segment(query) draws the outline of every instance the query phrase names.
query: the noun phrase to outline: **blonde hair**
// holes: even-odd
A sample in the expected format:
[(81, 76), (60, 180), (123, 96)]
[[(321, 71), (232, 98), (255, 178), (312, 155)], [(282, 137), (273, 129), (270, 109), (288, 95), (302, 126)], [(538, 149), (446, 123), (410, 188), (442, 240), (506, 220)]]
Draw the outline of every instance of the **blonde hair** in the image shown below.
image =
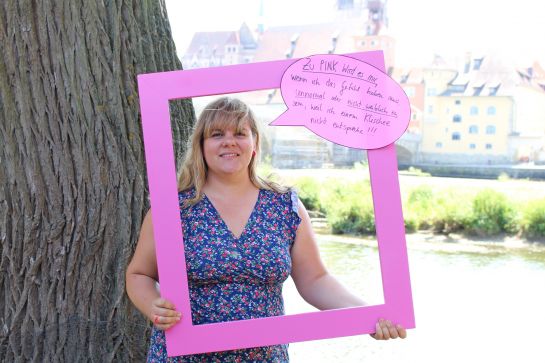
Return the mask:
[(203, 187), (206, 181), (208, 169), (204, 158), (203, 149), (204, 139), (210, 136), (214, 129), (223, 129), (232, 127), (237, 130), (241, 130), (245, 123), (248, 123), (256, 143), (256, 153), (252, 157), (248, 169), (250, 181), (256, 188), (271, 190), (281, 193), (285, 193), (290, 189), (274, 182), (264, 179), (257, 175), (256, 166), (260, 153), (260, 132), (254, 114), (245, 103), (235, 98), (221, 97), (208, 104), (201, 113), (196, 123), (192, 134), (188, 142), (185, 156), (181, 166), (178, 178), (178, 190), (182, 191), (195, 187), (195, 196), (185, 201), (183, 206), (189, 206), (198, 203), (203, 197)]

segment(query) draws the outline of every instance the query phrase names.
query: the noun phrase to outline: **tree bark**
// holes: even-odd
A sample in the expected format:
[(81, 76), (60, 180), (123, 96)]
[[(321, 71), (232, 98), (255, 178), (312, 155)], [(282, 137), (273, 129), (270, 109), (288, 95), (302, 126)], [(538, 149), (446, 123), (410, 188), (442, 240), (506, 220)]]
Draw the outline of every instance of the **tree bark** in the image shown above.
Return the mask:
[[(181, 69), (170, 31), (164, 0), (2, 0), (0, 4), (0, 356), (0, 362), (132, 362), (145, 360), (150, 325), (133, 307), (125, 294), (124, 273), (135, 246), (143, 215), (149, 207), (136, 79), (136, 74)], [(194, 121), (194, 111), (190, 100), (171, 102), (171, 114), (176, 157), (180, 157)]]

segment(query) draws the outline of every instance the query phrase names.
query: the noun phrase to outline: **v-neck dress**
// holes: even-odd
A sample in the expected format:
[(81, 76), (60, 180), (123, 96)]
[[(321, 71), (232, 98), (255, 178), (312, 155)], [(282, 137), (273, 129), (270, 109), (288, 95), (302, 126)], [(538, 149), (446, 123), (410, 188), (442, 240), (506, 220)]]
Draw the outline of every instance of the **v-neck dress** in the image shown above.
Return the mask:
[[(183, 208), (183, 202), (195, 194), (194, 188), (179, 193), (182, 224), (193, 324), (203, 324), (284, 315), (284, 307), (282, 293), (282, 285), (291, 272), (291, 262), (290, 251), (295, 239), (296, 232), (301, 220), (298, 214), (298, 200), (295, 191), (283, 194), (268, 190), (260, 190), (255, 206), (240, 237), (235, 237), (212, 204), (206, 196), (192, 207)], [(278, 345), (183, 356), (167, 358), (166, 352), (164, 332), (153, 328), (147, 362), (289, 362), (287, 345)]]

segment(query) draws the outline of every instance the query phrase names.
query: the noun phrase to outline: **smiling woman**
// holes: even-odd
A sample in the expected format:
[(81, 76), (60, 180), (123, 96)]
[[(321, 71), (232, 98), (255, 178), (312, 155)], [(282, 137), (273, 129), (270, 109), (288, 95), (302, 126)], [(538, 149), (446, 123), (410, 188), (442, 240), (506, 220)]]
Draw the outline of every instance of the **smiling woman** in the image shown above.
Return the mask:
[[(321, 259), (308, 213), (294, 191), (260, 178), (256, 172), (260, 135), (254, 115), (245, 103), (235, 99), (222, 97), (205, 107), (196, 124), (179, 177), (178, 194), (191, 309), (192, 323), (196, 325), (279, 316), (284, 315), (283, 284), (290, 274), (299, 293), (308, 303), (321, 310), (338, 309), (365, 305), (364, 301), (350, 292), (328, 273)], [(136, 251), (127, 271), (127, 292), (132, 301), (154, 324), (148, 362), (199, 362), (204, 361), (289, 362), (287, 345), (283, 344), (181, 356), (173, 358), (166, 357), (165, 331), (178, 323), (182, 317), (172, 303), (162, 298), (157, 287), (158, 278), (154, 235), (150, 211), (143, 223)], [(381, 319), (376, 325), (375, 339), (384, 340), (406, 336), (405, 328)]]

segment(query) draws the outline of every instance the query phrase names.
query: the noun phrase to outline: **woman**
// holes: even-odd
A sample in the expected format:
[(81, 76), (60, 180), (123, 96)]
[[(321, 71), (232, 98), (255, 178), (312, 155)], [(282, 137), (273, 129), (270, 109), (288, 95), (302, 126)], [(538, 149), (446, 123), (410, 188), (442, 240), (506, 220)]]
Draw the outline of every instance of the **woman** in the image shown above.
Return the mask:
[[(203, 111), (195, 127), (179, 178), (179, 196), (186, 260), (189, 282), (192, 318), (197, 324), (283, 315), (282, 285), (290, 273), (301, 296), (309, 303), (321, 310), (365, 305), (364, 301), (352, 294), (327, 272), (320, 258), (308, 213), (293, 191), (258, 177), (256, 173), (256, 161), (259, 154), (259, 133), (254, 115), (245, 104), (236, 99), (222, 97), (208, 105)], [(155, 324), (147, 362), (196, 362), (209, 361), (232, 362), (288, 362), (287, 345), (279, 345), (167, 358), (163, 331), (180, 321), (181, 317), (170, 302), (160, 297), (151, 216), (149, 211), (145, 216), (136, 250), (127, 272), (127, 292), (134, 305)], [(403, 338), (407, 335), (404, 328), (382, 320), (377, 323), (375, 339)]]

